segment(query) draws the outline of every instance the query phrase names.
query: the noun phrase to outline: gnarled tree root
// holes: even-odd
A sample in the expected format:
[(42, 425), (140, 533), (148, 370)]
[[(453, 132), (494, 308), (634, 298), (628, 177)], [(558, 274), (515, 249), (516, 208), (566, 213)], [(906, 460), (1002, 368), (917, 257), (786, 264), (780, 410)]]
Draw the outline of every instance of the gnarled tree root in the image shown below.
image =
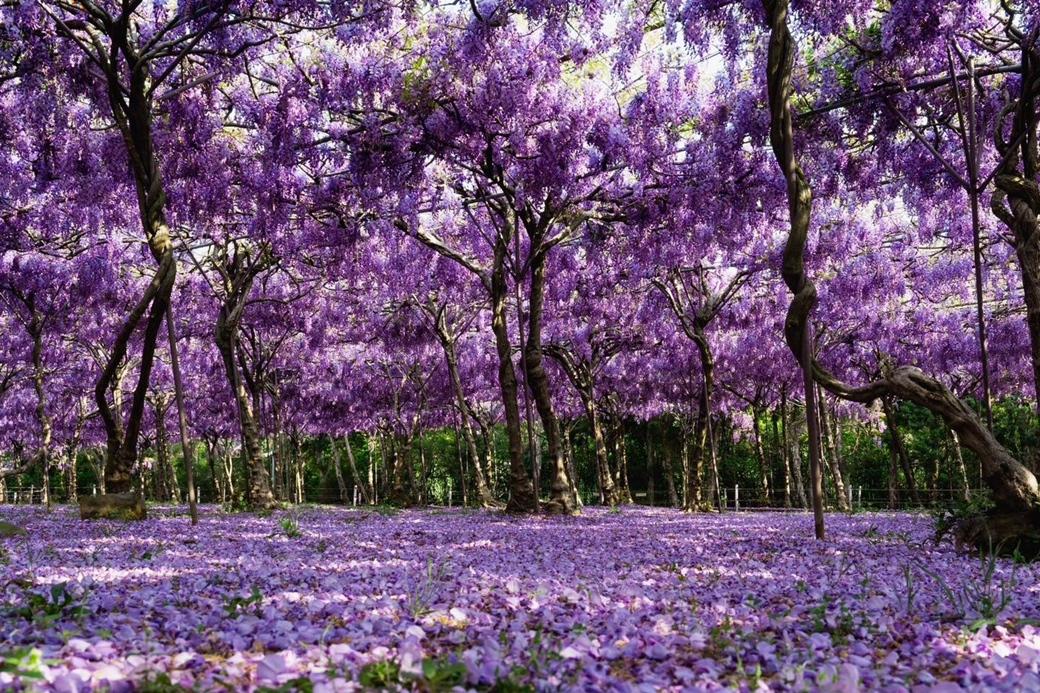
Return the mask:
[(1040, 560), (1040, 509), (1009, 512), (995, 511), (961, 520), (953, 528), (955, 543), (958, 548), (971, 548), (986, 553), (992, 552), (1004, 556), (1017, 556), (1030, 561)]
[(100, 519), (143, 520), (147, 517), (143, 496), (135, 493), (122, 493), (118, 494), (106, 494), (94, 496), (80, 496), (78, 500), (81, 519)]

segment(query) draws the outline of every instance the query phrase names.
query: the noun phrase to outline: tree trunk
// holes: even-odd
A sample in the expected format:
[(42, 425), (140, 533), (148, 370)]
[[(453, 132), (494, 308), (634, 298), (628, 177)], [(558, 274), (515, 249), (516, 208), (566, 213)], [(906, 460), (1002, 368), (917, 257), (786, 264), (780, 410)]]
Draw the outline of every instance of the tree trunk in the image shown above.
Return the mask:
[(33, 382), (36, 397), (36, 416), (40, 431), (40, 447), (37, 456), (41, 464), (43, 475), (45, 501), (49, 512), (51, 506), (49, 477), (51, 466), (51, 449), (53, 430), (52, 418), (47, 410), (48, 400), (45, 388), (45, 380), (46, 376), (43, 359), (43, 327), (41, 318), (34, 306), (30, 306), (32, 311), (29, 330), (32, 341)]
[(335, 444), (335, 438), (330, 436), (330, 444), (332, 455), (332, 465), (337, 485), (338, 493), (338, 498), (341, 504), (349, 504), (351, 499), (349, 491), (345, 482), (341, 467), (341, 461), (340, 456)]
[(823, 448), (826, 452), (824, 459), (830, 472), (835, 490), (837, 507), (844, 512), (849, 512), (849, 500), (841, 469), (838, 444), (833, 435), (829, 421), (830, 417), (826, 404), (826, 399), (821, 393), (818, 399), (819, 424), (822, 438)]
[(666, 443), (663, 439), (665, 434), (662, 431), (662, 443), (661, 447), (664, 458), (664, 472), (670, 507), (675, 508), (680, 507), (680, 500), (676, 490), (674, 479), (674, 446)]
[(208, 437), (204, 437), (204, 442), (206, 457), (210, 470), (214, 502), (222, 504), (225, 500), (223, 492), (222, 477), (222, 467), (218, 468), (217, 457), (215, 447), (215, 443)]
[(563, 438), (564, 450), (564, 454), (570, 479), (576, 493), (576, 500), (578, 508), (581, 509), (584, 505), (580, 492), (579, 485), (576, 462), (574, 456), (572, 436), (573, 430), (573, 424), (565, 428)]
[(222, 305), (216, 322), (215, 341), (223, 363), (226, 375), (237, 404), (243, 459), (247, 472), (249, 485), (247, 495), (248, 503), (255, 508), (270, 508), (275, 506), (276, 502), (271, 489), (270, 477), (263, 461), (260, 445), (260, 434), (254, 414), (253, 404), (239, 371), (236, 355), (238, 347), (238, 330), (242, 314), (247, 301), (252, 279), (240, 275), (232, 277), (233, 286), (226, 301)]
[[(1019, 265), (1028, 332), (1030, 337), (1030, 354), (1034, 380), (1036, 406), (1040, 412), (1040, 218), (1040, 185), (1037, 180), (1040, 169), (1038, 146), (1038, 117), (1036, 103), (1040, 88), (1040, 56), (1035, 45), (1036, 38), (1024, 34), (1010, 37), (1020, 45), (1022, 55), (1020, 80), (1016, 86), (1016, 97), (1001, 114), (993, 131), (993, 137), (1001, 162), (994, 180), (995, 188), (991, 201), (992, 212), (1006, 225), (1014, 239), (1013, 245)], [(1008, 128), (1008, 115), (1012, 117)]]
[[(958, 435), (958, 440), (978, 456), (986, 484), (992, 489), (996, 508), (989, 516), (962, 526), (961, 539), (979, 547), (1010, 551), (1016, 546), (1040, 549), (1040, 491), (1036, 477), (1003, 447), (970, 407), (952, 394), (942, 383), (912, 366), (893, 367), (882, 363), (882, 379), (857, 388), (841, 381), (811, 358), (811, 325), (808, 320), (817, 299), (815, 287), (805, 272), (804, 254), (811, 219), (812, 191), (797, 161), (792, 111), (792, 69), (796, 48), (787, 24), (789, 0), (762, 0), (769, 26), (769, 47), (766, 73), (770, 110), (770, 139), (774, 154), (786, 181), (790, 221), (789, 235), (784, 250), (782, 275), (793, 297), (785, 322), (785, 339), (790, 349), (802, 361), (808, 380), (814, 379), (834, 395), (865, 404), (885, 396), (911, 401), (942, 417)], [(1037, 239), (1036, 265), (1040, 268), (1040, 243), (1036, 210), (1031, 207), (1040, 197), (1035, 179), (1038, 172), (1036, 130), (1037, 116), (1033, 102), (1040, 64), (1031, 38), (1023, 51), (1023, 82), (1029, 89), (1022, 94), (1011, 131), (1011, 141), (1022, 147), (1024, 176), (1012, 168), (1019, 163), (1011, 157), (1002, 158), (1001, 173), (995, 179), (997, 190), (1007, 196), (994, 195), (993, 210), (1006, 223), (1011, 222), (1018, 242)], [(1003, 154), (1012, 153), (1003, 145), (1004, 126), (997, 128), (997, 149)], [(1035, 310), (1037, 333), (1040, 337), (1040, 299)], [(811, 397), (811, 383), (807, 383), (806, 392)]]
[(905, 483), (911, 499), (915, 506), (921, 506), (920, 497), (917, 490), (913, 471), (897, 422), (895, 409), (887, 398), (882, 398), (882, 404), (890, 438), (890, 443), (896, 454), (897, 458), (901, 465), (904, 476)]
[(787, 448), (783, 443), (780, 432), (779, 423), (779, 414), (777, 410), (774, 410), (771, 415), (772, 422), (773, 444), (774, 450), (780, 457), (780, 464), (782, 479), (783, 507), (788, 508), (792, 507), (791, 486), (790, 461), (787, 454)]
[(707, 443), (707, 436), (708, 422), (703, 383), (700, 389), (700, 399), (694, 425), (691, 454), (689, 459), (686, 485), (685, 510), (690, 511), (703, 510), (702, 491), (704, 472), (704, 460)]
[(622, 501), (622, 495), (613, 480), (610, 469), (609, 456), (596, 403), (592, 393), (586, 392), (583, 396), (586, 411), (590, 424), (594, 444), (597, 472), (597, 478), (602, 503), (613, 507)]
[(759, 469), (759, 479), (761, 492), (765, 505), (771, 505), (771, 498), (769, 478), (769, 470), (762, 443), (762, 438), (761, 429), (759, 421), (760, 413), (757, 407), (752, 407), (753, 429), (753, 435), (755, 448)]
[(563, 456), (561, 440), (561, 428), (553, 407), (546, 373), (543, 366), (541, 328), (544, 297), (545, 269), (545, 254), (536, 253), (531, 263), (530, 301), (527, 342), (525, 346), (524, 363), (527, 379), (546, 437), (552, 473), (550, 485), (550, 497), (545, 509), (552, 514), (573, 514), (577, 512), (576, 492), (570, 481)]
[(508, 442), (510, 477), (510, 495), (506, 510), (515, 513), (535, 512), (536, 502), (533, 486), (523, 460), (523, 447), (521, 431), (521, 421), (518, 399), (518, 385), (512, 358), (512, 347), (509, 336), (506, 307), (507, 291), (504, 268), (505, 244), (500, 241), (495, 246), (495, 265), (491, 280), (492, 328), (494, 333), (498, 358), (498, 378), (503, 403)]
[(951, 429), (948, 433), (948, 438), (950, 442), (955, 462), (955, 470), (957, 475), (962, 498), (966, 502), (970, 501), (971, 497), (970, 488), (967, 469), (960, 444), (957, 440), (954, 432)]
[(171, 485), (170, 472), (171, 464), (169, 456), (168, 438), (165, 423), (167, 404), (165, 395), (156, 395), (154, 402), (154, 414), (156, 431), (155, 448), (155, 465), (153, 469), (153, 477), (156, 500), (164, 502), (175, 500), (175, 493)]
[(627, 443), (623, 423), (617, 424), (615, 437), (618, 463), (618, 494), (619, 502), (625, 504), (633, 504), (628, 475)]
[[(357, 466), (355, 457), (349, 440), (349, 436), (344, 436), (344, 444), (347, 454), (348, 462), (354, 482), (361, 494), (364, 503), (370, 505), (375, 503), (370, 483), (366, 484), (364, 479), (359, 472)], [(339, 465), (339, 458), (334, 438), (332, 444), (337, 466)]]
[(648, 504), (652, 507), (656, 506), (655, 497), (655, 466), (654, 451), (652, 447), (652, 437), (650, 425), (648, 421), (645, 442), (647, 479), (647, 498)]
[[(106, 433), (106, 451), (105, 486), (109, 493), (124, 493), (130, 490), (132, 469), (137, 459), (140, 430), (159, 331), (169, 303), (176, 275), (176, 265), (165, 212), (166, 197), (152, 140), (151, 98), (147, 95), (148, 83), (147, 65), (134, 65), (128, 86), (121, 85), (122, 71), (115, 63), (105, 66), (112, 112), (125, 144), (135, 184), (140, 220), (148, 246), (158, 266), (146, 290), (127, 316), (114, 342), (107, 361), (95, 386), (95, 398)], [(130, 413), (124, 427), (117, 419), (107, 401), (107, 394), (126, 356), (128, 346), (146, 312), (138, 380), (133, 394)], [(114, 46), (126, 37), (111, 36)], [(126, 27), (113, 26), (112, 31), (125, 33)], [(113, 62), (123, 53), (112, 50)]]
[(895, 445), (889, 443), (889, 467), (887, 480), (888, 488), (888, 506), (890, 510), (897, 510), (899, 506), (899, 484), (898, 479), (899, 459)]
[[(488, 486), (486, 478), (480, 464), (480, 460), (476, 444), (476, 440), (468, 412), (472, 409), (465, 395), (458, 366), (455, 342), (442, 327), (438, 327), (438, 335), (444, 352), (461, 421), (460, 427), (469, 457), (473, 462), (474, 488), (477, 503), (483, 508), (499, 507)], [(466, 495), (465, 485), (462, 493)]]
[(194, 525), (198, 523), (197, 500), (197, 492), (195, 480), (195, 449), (189, 438), (187, 415), (179, 359), (176, 330), (171, 303), (167, 308), (166, 316), (170, 354), (170, 364), (174, 383), (175, 397), (178, 413), (178, 422), (182, 451), (182, 458), (185, 467), (190, 521)]
[(791, 474), (794, 480), (795, 495), (799, 504), (798, 507), (804, 508), (808, 507), (802, 473), (802, 464), (800, 438), (805, 429), (804, 418), (796, 413), (789, 416), (787, 412), (786, 401), (784, 401), (782, 410), (784, 418), (784, 428), (787, 450), (787, 455), (791, 468)]

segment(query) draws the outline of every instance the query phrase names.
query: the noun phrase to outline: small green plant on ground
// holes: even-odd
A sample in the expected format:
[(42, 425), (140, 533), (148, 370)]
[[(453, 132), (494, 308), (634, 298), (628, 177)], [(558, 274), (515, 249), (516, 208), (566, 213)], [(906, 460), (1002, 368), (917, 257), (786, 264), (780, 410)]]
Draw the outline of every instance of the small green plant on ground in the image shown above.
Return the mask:
[[(991, 546), (989, 552), (980, 552), (979, 559), (978, 573), (967, 581), (958, 589), (952, 588), (942, 576), (919, 559), (915, 559), (916, 565), (938, 585), (950, 611), (946, 616), (946, 620), (958, 620), (974, 615), (974, 620), (967, 626), (972, 633), (984, 627), (999, 625), (1001, 615), (1009, 605), (1018, 583), (1017, 576), (1018, 563), (1012, 562), (1012, 573), (1006, 577), (998, 576), (997, 571), (1000, 548)], [(910, 573), (910, 566), (905, 566), (904, 570), (908, 576), (908, 588), (911, 582)], [(908, 598), (908, 605), (913, 603)]]
[(961, 522), (968, 519), (975, 518), (985, 515), (996, 506), (989, 489), (983, 489), (971, 494), (967, 500), (961, 499), (955, 499), (942, 506), (936, 507), (931, 513), (935, 531), (934, 541), (938, 543), (954, 528)]
[(9, 674), (24, 682), (41, 681), (45, 678), (42, 669), (45, 662), (39, 649), (26, 647), (22, 647), (0, 654), (0, 672)]
[(55, 583), (46, 594), (42, 594), (26, 587), (23, 593), (25, 601), (24, 605), (11, 607), (6, 611), (9, 616), (48, 626), (63, 618), (79, 619), (86, 615), (88, 611), (83, 599), (75, 596), (67, 590), (67, 583)]
[(298, 517), (295, 513), (290, 513), (279, 520), (279, 525), (287, 538), (292, 539), (300, 537), (301, 535), (300, 527)]
[(258, 588), (254, 586), (249, 597), (233, 597), (225, 601), (224, 608), (229, 617), (234, 617), (245, 612), (249, 607), (259, 607), (263, 600), (262, 594)]
[(362, 686), (370, 688), (387, 688), (398, 683), (400, 675), (400, 668), (397, 663), (389, 660), (382, 660), (367, 664), (359, 671), (358, 680)]
[(422, 581), (409, 596), (406, 608), (413, 618), (418, 618), (428, 613), (440, 587), (447, 574), (447, 567), (442, 564), (435, 565), (432, 560), (428, 558), (425, 572)]

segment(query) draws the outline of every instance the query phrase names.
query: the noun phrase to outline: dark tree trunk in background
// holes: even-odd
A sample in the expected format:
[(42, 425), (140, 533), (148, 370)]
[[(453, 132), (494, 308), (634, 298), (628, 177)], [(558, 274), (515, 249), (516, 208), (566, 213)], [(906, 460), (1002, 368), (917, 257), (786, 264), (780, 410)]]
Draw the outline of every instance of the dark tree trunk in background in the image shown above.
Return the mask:
[(33, 385), (36, 396), (36, 416), (40, 431), (40, 445), (37, 455), (43, 474), (45, 500), (48, 511), (51, 507), (50, 488), (51, 450), (53, 431), (52, 419), (48, 411), (48, 399), (45, 387), (46, 374), (43, 355), (43, 324), (42, 319), (33, 302), (30, 298), (26, 304), (31, 312), (29, 324), (29, 333), (32, 340)]
[(788, 455), (787, 447), (782, 441), (779, 424), (780, 415), (778, 411), (774, 410), (771, 415), (774, 451), (779, 458), (782, 479), (783, 507), (788, 508), (792, 507), (791, 486), (790, 461)]
[(674, 477), (674, 469), (675, 447), (674, 445), (664, 440), (664, 433), (662, 433), (662, 443), (661, 447), (664, 458), (664, 472), (670, 507), (676, 508), (680, 507), (680, 500), (675, 486)]
[(894, 510), (898, 509), (899, 505), (899, 484), (898, 480), (899, 468), (899, 457), (895, 445), (889, 444), (889, 466), (887, 478), (888, 504), (889, 509)]
[(893, 405), (887, 398), (883, 398), (882, 402), (886, 423), (889, 433), (890, 443), (903, 472), (905, 484), (914, 505), (919, 506), (921, 502), (917, 489), (912, 466), (899, 429), (896, 417), (896, 413)]
[(820, 393), (818, 399), (818, 408), (822, 447), (825, 452), (823, 458), (831, 476), (835, 490), (836, 500), (839, 510), (846, 512), (849, 510), (849, 501), (842, 473), (838, 444), (831, 429), (825, 397)]
[(753, 428), (753, 436), (757, 461), (759, 469), (759, 483), (764, 503), (767, 505), (772, 505), (771, 498), (769, 467), (763, 448), (761, 428), (759, 419), (760, 412), (757, 406), (752, 408)]
[(800, 508), (808, 507), (802, 473), (802, 463), (800, 439), (805, 430), (804, 417), (800, 415), (796, 411), (792, 414), (787, 411), (786, 396), (782, 401), (782, 413), (784, 420), (784, 431), (786, 440), (787, 454), (794, 483), (795, 497)]
[[(347, 453), (348, 462), (355, 485), (359, 490), (361, 496), (364, 503), (368, 505), (374, 504), (375, 500), (369, 484), (366, 484), (357, 467), (356, 461), (348, 435), (344, 437), (344, 447)], [(337, 466), (339, 463), (339, 455), (338, 450), (335, 445), (334, 437), (331, 441)]]
[[(444, 352), (455, 398), (461, 421), (460, 428), (469, 458), (473, 462), (474, 488), (477, 503), (482, 507), (499, 507), (491, 492), (481, 466), (474, 433), (469, 414), (471, 407), (466, 397), (459, 371), (455, 337), (449, 334), (442, 322), (440, 314), (434, 313), (438, 337)], [(463, 476), (463, 492), (465, 496), (465, 480)]]
[(694, 425), (692, 443), (688, 473), (686, 478), (685, 507), (687, 511), (703, 510), (702, 499), (702, 484), (704, 476), (704, 465), (705, 451), (707, 447), (708, 419), (704, 386), (700, 390), (700, 399)]
[(344, 476), (342, 472), (340, 455), (336, 447), (334, 437), (330, 437), (330, 445), (332, 456), (332, 465), (337, 486), (338, 494), (338, 499), (341, 504), (349, 505), (351, 500), (350, 492), (345, 482)]
[(652, 446), (652, 436), (650, 424), (648, 422), (645, 438), (646, 466), (647, 476), (647, 498), (648, 504), (652, 507), (656, 505), (655, 498), (655, 455)]
[(178, 413), (178, 422), (182, 451), (183, 462), (185, 467), (190, 521), (193, 525), (198, 523), (197, 500), (197, 491), (195, 479), (195, 447), (190, 440), (183, 386), (179, 361), (176, 330), (173, 313), (172, 305), (168, 305), (166, 317), (167, 324), (170, 355), (170, 364), (174, 382), (175, 397)]

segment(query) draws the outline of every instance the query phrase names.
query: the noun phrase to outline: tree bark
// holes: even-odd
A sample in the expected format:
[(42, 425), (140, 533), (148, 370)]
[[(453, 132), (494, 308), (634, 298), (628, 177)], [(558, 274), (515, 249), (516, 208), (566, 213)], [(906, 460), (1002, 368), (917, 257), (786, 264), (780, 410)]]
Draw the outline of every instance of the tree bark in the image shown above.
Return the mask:
[(891, 446), (902, 469), (905, 483), (912, 501), (916, 506), (920, 506), (921, 502), (909, 456), (907, 452), (897, 423), (895, 410), (888, 398), (882, 398), (882, 402), (886, 423), (889, 433)]
[[(361, 494), (364, 503), (370, 505), (375, 503), (370, 484), (366, 484), (364, 479), (359, 472), (357, 466), (355, 457), (349, 440), (349, 436), (344, 436), (344, 446), (347, 453), (348, 463), (355, 483)], [(339, 464), (338, 452), (336, 452), (335, 441), (336, 440), (332, 439), (333, 450), (336, 455), (336, 464)]]
[(666, 485), (670, 507), (675, 508), (680, 507), (680, 500), (676, 488), (674, 478), (674, 448), (675, 446), (664, 441), (664, 434), (662, 431), (662, 443), (661, 447), (664, 460), (664, 470)]
[[(838, 397), (866, 404), (885, 395), (911, 401), (942, 417), (956, 433), (959, 441), (977, 455), (985, 481), (992, 491), (996, 507), (989, 517), (980, 517), (974, 527), (964, 526), (963, 539), (982, 548), (998, 546), (1010, 552), (1014, 543), (1033, 542), (1040, 533), (1040, 491), (1036, 477), (1002, 446), (970, 407), (952, 394), (943, 384), (914, 367), (882, 364), (881, 379), (858, 388), (842, 382), (812, 358), (810, 314), (816, 302), (816, 289), (805, 273), (804, 256), (811, 216), (812, 191), (796, 159), (791, 107), (794, 42), (787, 24), (789, 0), (763, 0), (770, 31), (767, 71), (767, 82), (770, 106), (770, 138), (774, 154), (787, 183), (790, 227), (784, 254), (783, 277), (794, 296), (785, 321), (785, 338), (791, 351), (800, 357), (808, 375)], [(1036, 114), (1032, 104), (1034, 79), (1025, 82), (1030, 89), (1020, 100), (1012, 133), (1021, 132), (1026, 177), (1004, 171), (996, 179), (998, 189), (1007, 195), (1007, 209), (995, 194), (994, 211), (999, 217), (1002, 211), (1010, 215), (1002, 219), (1028, 223), (1034, 238), (1038, 223), (1031, 202), (1040, 203), (1040, 191), (1036, 183)], [(1038, 65), (1031, 39), (1023, 55), (1023, 71), (1031, 78)], [(997, 127), (999, 151), (1004, 127)], [(1040, 335), (1040, 303), (1035, 314)], [(1040, 244), (1036, 257), (1040, 266)], [(807, 396), (813, 391), (808, 382)]]
[(172, 304), (167, 307), (166, 319), (167, 323), (171, 366), (174, 384), (175, 398), (178, 414), (178, 422), (182, 451), (182, 459), (185, 466), (190, 522), (194, 525), (198, 523), (197, 498), (197, 491), (195, 481), (195, 449), (190, 440), (183, 386), (180, 367), (177, 340)]
[(1038, 118), (1036, 102), (1040, 91), (1040, 55), (1035, 36), (1030, 38), (1027, 34), (1013, 35), (1008, 36), (1022, 48), (1021, 75), (1017, 97), (1010, 100), (999, 115), (992, 133), (1001, 164), (994, 179), (995, 189), (991, 201), (992, 211), (1012, 233), (1014, 250), (1019, 263), (1028, 332), (1030, 337), (1030, 353), (1037, 407), (1040, 412), (1040, 220), (1040, 183), (1036, 180), (1040, 169), (1040, 156), (1038, 152)]
[(802, 473), (802, 462), (800, 440), (802, 433), (805, 429), (804, 418), (796, 414), (788, 415), (785, 400), (782, 408), (784, 419), (784, 430), (787, 448), (787, 454), (791, 469), (791, 474), (794, 480), (795, 495), (799, 504), (798, 507), (804, 508), (808, 507)]
[(506, 247), (504, 242), (498, 241), (495, 248), (495, 264), (491, 279), (492, 328), (494, 333), (498, 358), (498, 379), (503, 402), (505, 423), (508, 441), (510, 477), (510, 496), (505, 510), (515, 513), (535, 512), (536, 502), (533, 486), (523, 460), (523, 447), (521, 431), (521, 421), (518, 399), (518, 385), (512, 358), (512, 347), (508, 333), (507, 310), (508, 290), (505, 277), (504, 262)]
[(341, 463), (340, 456), (335, 445), (335, 439), (330, 436), (330, 444), (332, 455), (332, 465), (337, 486), (339, 503), (346, 505), (349, 504), (351, 499), (349, 490), (345, 482), (341, 467)]
[(260, 440), (260, 433), (254, 413), (253, 402), (244, 384), (237, 357), (240, 324), (255, 275), (251, 267), (246, 267), (247, 259), (236, 255), (228, 261), (226, 267), (222, 268), (225, 277), (227, 294), (221, 306), (216, 322), (214, 336), (216, 345), (221, 356), (226, 375), (236, 401), (242, 444), (243, 461), (246, 466), (248, 481), (247, 499), (252, 508), (270, 508), (276, 505), (268, 472), (263, 462)]
[(474, 433), (468, 412), (472, 409), (466, 397), (459, 370), (456, 349), (456, 342), (453, 335), (449, 335), (439, 316), (435, 316), (437, 327), (437, 334), (444, 352), (461, 422), (460, 427), (469, 457), (473, 462), (474, 487), (477, 503), (483, 508), (499, 507), (499, 503), (493, 497), (481, 466)]
[(771, 498), (769, 472), (768, 464), (763, 449), (761, 429), (759, 421), (760, 412), (757, 407), (752, 407), (753, 429), (753, 435), (757, 461), (759, 468), (759, 481), (764, 503), (771, 506)]
[(831, 475), (835, 490), (837, 507), (844, 512), (849, 512), (849, 500), (841, 468), (840, 453), (839, 445), (831, 429), (830, 418), (825, 398), (821, 393), (818, 399), (819, 424), (822, 435), (823, 448), (827, 451), (824, 458)]
[(550, 497), (545, 510), (552, 514), (575, 514), (578, 509), (575, 489), (570, 481), (563, 455), (561, 440), (561, 428), (553, 407), (547, 376), (544, 369), (541, 330), (544, 296), (545, 272), (545, 255), (538, 251), (532, 259), (531, 270), (527, 342), (525, 346), (524, 363), (527, 382), (529, 386), (545, 432), (552, 473), (550, 484)]
[(51, 467), (51, 448), (53, 432), (53, 426), (52, 419), (48, 411), (48, 399), (45, 387), (46, 375), (43, 358), (43, 325), (41, 316), (34, 306), (30, 301), (29, 307), (31, 311), (29, 326), (29, 331), (32, 341), (33, 384), (36, 396), (36, 416), (41, 435), (39, 452), (37, 456), (42, 468), (45, 500), (48, 511), (51, 507), (49, 475)]

